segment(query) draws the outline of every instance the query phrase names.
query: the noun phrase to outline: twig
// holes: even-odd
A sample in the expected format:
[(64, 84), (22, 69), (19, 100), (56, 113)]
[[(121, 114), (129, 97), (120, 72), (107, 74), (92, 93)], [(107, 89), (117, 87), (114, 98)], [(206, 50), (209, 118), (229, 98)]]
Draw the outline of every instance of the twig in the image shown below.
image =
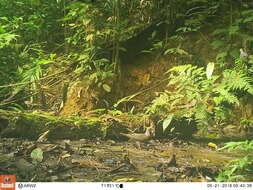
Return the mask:
[(112, 173), (116, 172), (122, 168), (126, 166), (126, 164), (123, 164), (107, 172), (108, 173)]
[(36, 80), (27, 82), (23, 82), (12, 84), (0, 86), (0, 88), (5, 88), (18, 86), (22, 85), (31, 84), (35, 82), (41, 81), (52, 77), (63, 73), (67, 71), (69, 69), (66, 69), (66, 70), (58, 72), (59, 73), (55, 73), (41, 78)]

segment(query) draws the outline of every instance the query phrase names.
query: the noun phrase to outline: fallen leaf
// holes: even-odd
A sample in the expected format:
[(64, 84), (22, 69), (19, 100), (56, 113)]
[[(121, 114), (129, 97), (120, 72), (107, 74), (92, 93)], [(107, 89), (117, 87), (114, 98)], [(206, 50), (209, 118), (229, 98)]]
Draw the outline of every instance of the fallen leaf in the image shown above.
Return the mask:
[(70, 154), (65, 154), (61, 156), (62, 159), (67, 158), (71, 156)]
[(43, 158), (43, 153), (42, 149), (38, 148), (34, 149), (31, 153), (31, 157), (33, 161), (42, 162)]
[(209, 142), (208, 145), (210, 147), (217, 149), (217, 145), (215, 143)]

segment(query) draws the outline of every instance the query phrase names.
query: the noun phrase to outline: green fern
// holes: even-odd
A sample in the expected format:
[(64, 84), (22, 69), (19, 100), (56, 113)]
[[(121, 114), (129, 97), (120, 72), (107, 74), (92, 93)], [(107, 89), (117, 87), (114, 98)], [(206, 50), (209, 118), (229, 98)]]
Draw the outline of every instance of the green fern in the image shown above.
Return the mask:
[(253, 81), (252, 77), (249, 77), (245, 74), (241, 72), (239, 72), (235, 70), (225, 70), (223, 73), (223, 77), (224, 77), (223, 81), (221, 85), (224, 85), (224, 88), (234, 91), (235, 90), (241, 90), (245, 91), (249, 93), (251, 93), (253, 92), (253, 88), (251, 84)]
[(195, 119), (199, 127), (200, 126), (208, 126), (208, 125), (210, 121), (211, 116), (209, 112), (208, 111), (207, 106), (204, 104), (199, 104), (195, 107), (197, 108), (194, 108), (194, 113)]
[(252, 94), (252, 79), (245, 74), (236, 70), (225, 70), (222, 75), (218, 76), (213, 75), (207, 76), (204, 68), (195, 66), (189, 64), (174, 67), (168, 71), (169, 77), (168, 89), (163, 92), (159, 93), (159, 96), (153, 100), (152, 104), (147, 109), (148, 113), (153, 114), (160, 115), (163, 119), (172, 114), (174, 118), (190, 118), (195, 120), (200, 128), (208, 126), (226, 119), (230, 115), (224, 107), (222, 103), (235, 104), (239, 104), (239, 98), (237, 94), (237, 90)]
[(214, 98), (216, 105), (221, 105), (221, 103), (226, 102), (231, 103), (229, 104), (234, 104), (234, 103), (238, 105), (239, 103), (239, 99), (233, 94), (228, 91), (228, 90), (221, 86), (217, 86), (219, 87), (215, 88), (215, 92), (216, 92), (220, 95), (218, 96), (217, 96)]

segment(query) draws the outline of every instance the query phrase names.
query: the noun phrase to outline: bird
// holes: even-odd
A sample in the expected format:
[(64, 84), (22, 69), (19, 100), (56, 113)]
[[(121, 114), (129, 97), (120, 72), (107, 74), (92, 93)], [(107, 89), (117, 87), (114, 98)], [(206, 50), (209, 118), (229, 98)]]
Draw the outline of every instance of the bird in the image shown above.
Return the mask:
[(152, 128), (150, 127), (146, 129), (145, 133), (135, 133), (131, 134), (119, 133), (122, 135), (129, 138), (129, 141), (142, 142), (148, 141), (151, 138)]
[(240, 49), (240, 59), (243, 61), (247, 61), (248, 57), (247, 51), (246, 53), (241, 47)]

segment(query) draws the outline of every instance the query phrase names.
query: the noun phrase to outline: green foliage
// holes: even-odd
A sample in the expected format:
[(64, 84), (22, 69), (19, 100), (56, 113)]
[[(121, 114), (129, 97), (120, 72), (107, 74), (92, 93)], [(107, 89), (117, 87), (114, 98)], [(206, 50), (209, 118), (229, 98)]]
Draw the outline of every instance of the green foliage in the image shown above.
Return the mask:
[(0, 0), (0, 16), (8, 18), (9, 24), (11, 24), (13, 29), (15, 33), (22, 37), (22, 41), (19, 43), (38, 43), (44, 41), (46, 41), (49, 46), (60, 42), (58, 38), (62, 35), (60, 31), (63, 29), (60, 22), (56, 22), (58, 18), (62, 17), (63, 13), (62, 10), (64, 6), (64, 1), (52, 1), (48, 0), (41, 2), (41, 0), (36, 0), (12, 1)]
[(96, 31), (94, 27), (94, 20), (91, 18), (96, 14), (94, 9), (92, 9), (92, 5), (90, 3), (86, 3), (76, 2), (71, 4), (67, 7), (68, 11), (68, 14), (61, 20), (63, 21), (67, 21), (70, 28), (73, 32), (70, 33), (71, 36), (66, 38), (67, 42), (68, 42), (74, 45), (81, 45), (85, 47), (86, 43), (93, 43), (91, 42), (95, 40), (94, 39)]
[(249, 156), (245, 156), (245, 157), (231, 161), (227, 167), (228, 167), (228, 169), (224, 171), (219, 173), (218, 178), (217, 176), (216, 181), (221, 182), (233, 182), (244, 181), (246, 177), (247, 180), (247, 175), (250, 175), (252, 172), (252, 162), (253, 164), (252, 158), (249, 158)]
[(173, 54), (177, 54), (181, 56), (190, 56), (190, 54), (184, 50), (180, 48), (170, 48), (166, 50), (165, 49), (164, 55)]
[(187, 118), (196, 120), (200, 128), (205, 128), (210, 125), (224, 121), (229, 118), (229, 111), (224, 105), (227, 103), (231, 105), (235, 104), (239, 104), (239, 99), (236, 92), (239, 90), (248, 93), (252, 94), (252, 79), (244, 74), (234, 70), (225, 70), (222, 76), (216, 76), (211, 74), (210, 67), (214, 64), (210, 62), (205, 73), (204, 68), (190, 65), (183, 65), (174, 67), (167, 72), (169, 81), (167, 89), (163, 92), (159, 93), (159, 96), (153, 100), (152, 104), (147, 109), (148, 113), (154, 115), (158, 115), (164, 119), (164, 128), (168, 128), (171, 118), (171, 117), (178, 118)]
[[(246, 48), (247, 44), (248, 42), (248, 44), (253, 42), (253, 38), (251, 35), (245, 28), (247, 28), (249, 23), (252, 19), (253, 18), (253, 14), (252, 10), (244, 10), (239, 14), (235, 14), (233, 15), (237, 15), (234, 17), (231, 16), (230, 24), (226, 24), (226, 27), (214, 29), (213, 36), (215, 36), (215, 40), (211, 43), (213, 49), (221, 51), (217, 54), (216, 60), (220, 65), (221, 68), (225, 67), (224, 66), (224, 62), (232, 58), (233, 59), (235, 60), (238, 59), (239, 53), (239, 49), (242, 47)], [(235, 41), (237, 42), (241, 42), (241, 47), (240, 46), (239, 47), (234, 45)], [(234, 13), (230, 12), (231, 15)], [(237, 61), (234, 63), (238, 62), (238, 60)]]
[(228, 151), (237, 150), (244, 151), (246, 152), (246, 156), (233, 160), (227, 164), (226, 170), (223, 171), (219, 173), (218, 178), (217, 176), (216, 181), (221, 182), (225, 182), (242, 181), (246, 181), (251, 180), (253, 169), (253, 158), (251, 153), (250, 153), (253, 149), (253, 141), (244, 141), (242, 142), (232, 142), (226, 143), (224, 147), (220, 148), (219, 150), (227, 149)]
[(208, 84), (212, 82), (211, 80), (204, 80), (205, 74), (202, 68), (197, 68), (196, 66), (188, 65), (183, 65), (181, 66), (174, 67), (167, 72), (170, 74), (169, 78), (168, 89), (161, 93), (159, 97), (154, 100), (148, 110), (152, 114), (167, 115), (174, 114), (174, 117), (185, 117), (189, 118), (196, 117), (196, 120), (203, 124), (206, 122), (208, 117), (206, 117), (209, 113), (208, 114), (207, 103), (209, 98), (211, 94), (211, 89)]
[(223, 77), (224, 79), (221, 84), (221, 86), (225, 89), (229, 91), (233, 91), (240, 90), (244, 91), (250, 94), (253, 94), (253, 89), (251, 84), (253, 79), (245, 74), (245, 73), (239, 71), (233, 70), (225, 70), (223, 73)]
[(165, 119), (164, 118), (163, 125), (163, 131), (165, 131), (170, 124), (172, 120), (174, 115), (172, 114), (170, 115)]
[[(24, 85), (12, 88), (13, 87), (7, 87), (3, 88), (4, 85), (9, 84), (21, 83), (30, 81), (31, 85), (26, 90), (28, 96), (30, 93), (30, 89), (34, 91), (36, 86), (33, 81), (37, 80), (43, 75), (42, 70), (46, 68), (46, 61), (50, 60), (47, 55), (49, 51), (64, 40), (61, 40), (63, 32), (61, 24), (56, 20), (63, 15), (62, 9), (64, 6), (62, 1), (43, 1), (43, 3), (39, 0), (11, 1), (0, 0), (0, 49), (1, 47), (0, 56), (0, 83), (2, 86), (1, 90), (0, 101), (4, 99), (8, 102), (15, 102), (16, 94), (26, 89)], [(23, 99), (17, 103), (22, 104)]]
[(189, 32), (193, 32), (198, 31), (198, 29), (201, 27), (192, 28), (188, 26), (183, 26), (185, 27), (181, 27), (176, 30), (176, 32), (182, 33), (185, 34)]
[[(29, 83), (29, 87), (23, 85), (13, 88), (1, 88), (0, 100), (7, 99), (24, 90), (27, 96), (41, 89), (39, 79), (49, 73), (48, 66), (62, 53), (66, 59), (61, 61), (76, 63), (73, 70), (78, 75), (86, 75), (88, 80), (93, 81), (107, 92), (111, 92), (111, 85), (103, 80), (112, 78), (113, 62), (110, 58), (110, 53), (116, 54), (114, 49), (121, 50), (120, 43), (141, 33), (142, 30), (151, 25), (156, 24), (166, 23), (170, 26), (167, 30), (176, 31), (176, 34), (168, 39), (160, 39), (154, 42), (154, 46), (150, 49), (165, 55), (175, 55), (188, 58), (193, 56), (181, 46), (184, 41), (184, 36), (189, 33), (198, 32), (210, 23), (220, 19), (223, 13), (225, 17), (225, 23), (229, 20), (227, 16), (231, 5), (235, 14), (229, 25), (222, 26), (214, 32), (215, 39), (214, 46), (222, 49), (217, 58), (218, 62), (226, 60), (229, 56), (238, 57), (235, 47), (230, 47), (233, 38), (250, 42), (252, 38), (249, 34), (253, 13), (250, 7), (250, 3), (240, 3), (242, 9), (237, 9), (238, 2), (232, 3), (224, 1), (202, 0), (173, 0), (169, 1), (161, 0), (140, 1), (136, 0), (79, 1), (65, 0), (20, 0), (14, 1), (0, 0), (0, 77), (1, 85), (20, 83)], [(237, 77), (234, 73), (226, 74), (235, 78), (235, 86), (225, 85), (219, 88), (213, 85), (213, 92), (215, 96), (215, 102), (219, 106), (222, 102), (237, 103), (236, 96), (230, 91), (240, 90), (252, 93), (252, 89), (248, 86), (249, 80), (245, 78), (251, 75), (245, 67), (243, 74)], [(188, 68), (194, 75), (188, 82), (193, 91), (199, 88), (205, 88), (192, 94), (187, 98), (181, 97), (183, 92), (191, 91), (182, 86), (177, 99), (173, 100), (175, 105), (183, 99), (186, 104), (203, 96), (202, 93), (209, 92), (205, 86), (212, 82), (199, 79), (204, 77), (204, 71)], [(213, 98), (208, 96), (202, 103), (198, 102), (197, 106), (204, 111), (210, 104), (205, 101)], [(200, 118), (206, 117), (207, 112), (200, 112), (193, 114)], [(237, 72), (242, 64), (238, 62)], [(155, 39), (155, 31), (150, 38)], [(49, 56), (56, 54), (54, 59)], [(170, 46), (175, 42), (177, 46)], [(209, 80), (215, 80), (211, 76)], [(171, 34), (167, 33), (166, 38)], [(236, 80), (242, 78), (243, 81)], [(163, 97), (167, 96), (165, 92)]]
[(226, 145), (218, 150), (228, 149), (226, 150), (230, 151), (235, 150), (239, 150), (248, 151), (253, 150), (253, 141), (250, 141), (246, 140), (248, 141), (236, 142), (229, 142), (224, 144)]
[(108, 93), (110, 93), (112, 88), (111, 88), (110, 84), (113, 84), (110, 82), (109, 84), (108, 81), (113, 81), (114, 77), (115, 79), (115, 74), (111, 71), (98, 71), (96, 72), (95, 72), (90, 75), (89, 74), (88, 80), (90, 85), (95, 85), (93, 84), (97, 85), (98, 88), (102, 88), (104, 90)]
[[(17, 67), (15, 57), (16, 57), (15, 53), (17, 52), (16, 49), (17, 47), (13, 44), (15, 44), (19, 37), (12, 28), (12, 26), (10, 23), (8, 18), (4, 17), (0, 17), (0, 84), (2, 85), (6, 85), (16, 80), (16, 76), (12, 74), (14, 73)], [(2, 88), (3, 89), (0, 89), (1, 93), (0, 94), (0, 101), (3, 99), (7, 98), (7, 95), (11, 93), (11, 89), (7, 88)]]
[[(4, 25), (0, 24), (0, 49), (1, 49), (10, 45), (12, 41), (17, 39), (18, 35), (13, 34), (5, 30), (6, 27), (8, 27), (8, 25)], [(5, 20), (8, 18), (1, 17), (0, 20)]]
[(253, 127), (253, 119), (250, 119), (242, 117), (240, 121), (240, 125), (245, 131), (249, 130), (250, 131)]
[[(48, 65), (55, 62), (54, 61), (55, 54), (51, 54), (46, 58), (44, 58), (40, 57), (31, 59), (31, 63), (29, 64), (24, 65), (23, 67), (19, 67), (18, 72), (19, 77), (20, 75), (21, 82), (25, 84), (16, 88), (14, 88), (15, 93), (19, 93), (17, 92), (23, 88), (21, 87), (24, 87), (28, 85), (25, 85), (29, 83), (30, 89), (31, 91), (35, 91), (38, 90), (38, 86), (40, 83), (40, 78), (44, 76), (43, 70), (46, 70), (47, 66)], [(46, 56), (48, 55), (44, 55), (42, 56)]]

